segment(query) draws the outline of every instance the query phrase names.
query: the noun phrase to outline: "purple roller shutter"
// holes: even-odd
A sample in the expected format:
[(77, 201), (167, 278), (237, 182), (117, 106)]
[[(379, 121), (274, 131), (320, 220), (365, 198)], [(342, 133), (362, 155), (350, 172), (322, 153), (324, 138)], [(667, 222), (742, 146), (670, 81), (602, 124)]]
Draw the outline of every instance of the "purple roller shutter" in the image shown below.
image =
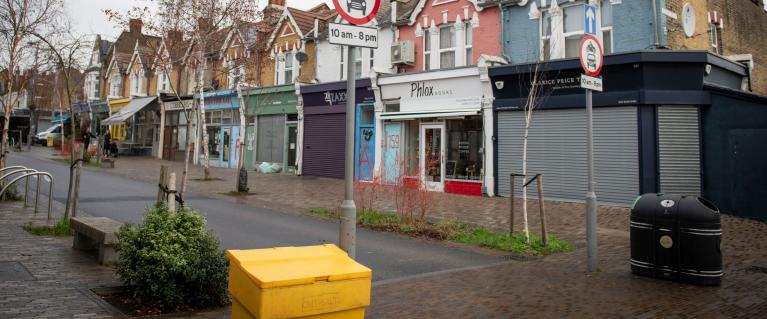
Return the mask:
[(304, 140), (303, 163), (303, 175), (308, 176), (315, 176), (337, 178), (344, 178), (344, 165), (345, 113), (332, 113), (330, 114), (320, 114), (306, 115), (304, 118)]

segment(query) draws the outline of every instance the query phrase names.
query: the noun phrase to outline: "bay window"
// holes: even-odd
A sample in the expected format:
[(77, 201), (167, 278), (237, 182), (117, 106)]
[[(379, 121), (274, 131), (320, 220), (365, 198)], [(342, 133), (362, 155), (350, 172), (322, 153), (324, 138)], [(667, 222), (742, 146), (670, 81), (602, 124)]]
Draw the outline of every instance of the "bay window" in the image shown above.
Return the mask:
[(440, 28), (439, 40), (440, 68), (449, 68), (455, 66), (455, 56), (456, 44), (455, 29), (452, 25), (448, 25)]

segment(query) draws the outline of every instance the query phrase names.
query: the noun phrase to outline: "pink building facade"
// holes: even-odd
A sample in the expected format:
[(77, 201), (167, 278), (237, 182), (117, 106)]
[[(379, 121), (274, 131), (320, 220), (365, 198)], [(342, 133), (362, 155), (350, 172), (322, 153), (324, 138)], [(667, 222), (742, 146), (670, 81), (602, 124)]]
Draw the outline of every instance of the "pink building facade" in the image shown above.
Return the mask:
[(400, 67), (400, 72), (415, 72), (465, 66), (476, 65), (481, 54), (492, 55), (501, 55), (501, 42), (500, 11), (497, 5), (484, 8), (478, 5), (476, 0), (410, 0), (419, 1), (415, 8), (410, 14), (407, 24), (398, 25), (396, 41), (412, 41), (415, 49), (415, 63), (411, 65), (404, 65)]

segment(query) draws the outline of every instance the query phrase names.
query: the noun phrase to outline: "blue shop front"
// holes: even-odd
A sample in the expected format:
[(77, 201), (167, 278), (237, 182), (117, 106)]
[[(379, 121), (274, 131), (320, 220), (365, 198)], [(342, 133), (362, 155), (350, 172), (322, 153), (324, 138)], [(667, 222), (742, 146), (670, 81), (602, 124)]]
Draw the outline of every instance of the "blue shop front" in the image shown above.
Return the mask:
[[(238, 164), (239, 154), (239, 146), (238, 142), (240, 131), (240, 116), (239, 112), (240, 104), (240, 100), (235, 89), (204, 93), (205, 127), (208, 137), (207, 145), (208, 145), (211, 166), (215, 167), (232, 168), (236, 168)], [(203, 148), (199, 150), (201, 164), (205, 162), (205, 153)]]

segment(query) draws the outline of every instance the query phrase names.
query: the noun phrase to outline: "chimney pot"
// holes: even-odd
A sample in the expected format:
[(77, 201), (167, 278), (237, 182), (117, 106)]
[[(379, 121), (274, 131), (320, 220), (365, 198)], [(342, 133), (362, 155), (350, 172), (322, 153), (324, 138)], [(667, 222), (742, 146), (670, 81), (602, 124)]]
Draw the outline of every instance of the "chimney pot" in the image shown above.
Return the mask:
[(130, 19), (129, 22), (129, 31), (132, 33), (137, 32), (135, 33), (140, 33), (142, 32), (143, 22), (141, 19)]

